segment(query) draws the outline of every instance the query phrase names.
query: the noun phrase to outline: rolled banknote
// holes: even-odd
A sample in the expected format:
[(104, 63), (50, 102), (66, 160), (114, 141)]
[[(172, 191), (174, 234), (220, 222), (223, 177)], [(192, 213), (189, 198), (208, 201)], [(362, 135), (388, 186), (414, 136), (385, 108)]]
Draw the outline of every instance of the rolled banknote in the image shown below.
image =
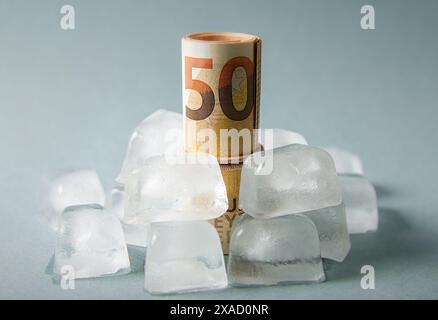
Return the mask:
[(242, 168), (242, 164), (235, 165), (231, 164), (229, 165), (220, 165), (222, 175), (226, 186), (227, 192), (228, 202), (229, 206), (227, 211), (223, 215), (218, 218), (214, 219), (210, 221), (214, 226), (219, 234), (224, 254), (228, 254), (229, 250), (229, 245), (232, 225), (236, 217), (242, 213), (238, 206), (240, 183), (240, 179)]
[(243, 158), (257, 149), (258, 141), (254, 129), (259, 128), (260, 74), (260, 57), (261, 41), (259, 37), (247, 34), (218, 32), (220, 33), (196, 33), (185, 36), (182, 40), (183, 104), (185, 142), (185, 150), (191, 152), (200, 151), (207, 152), (217, 157), (221, 164), (237, 164), (243, 162)]
[(238, 206), (238, 199), (240, 184), (240, 175), (244, 158), (259, 148), (257, 133), (259, 126), (260, 78), (261, 41), (259, 37), (251, 35), (238, 33), (196, 33), (185, 36), (182, 40), (182, 51), (184, 147), (187, 152), (206, 152), (216, 156), (221, 166), (221, 171), (226, 185), (229, 204), (228, 210), (220, 217), (211, 221), (216, 228), (220, 236), (224, 253), (228, 254), (230, 235), (233, 221), (240, 213)]

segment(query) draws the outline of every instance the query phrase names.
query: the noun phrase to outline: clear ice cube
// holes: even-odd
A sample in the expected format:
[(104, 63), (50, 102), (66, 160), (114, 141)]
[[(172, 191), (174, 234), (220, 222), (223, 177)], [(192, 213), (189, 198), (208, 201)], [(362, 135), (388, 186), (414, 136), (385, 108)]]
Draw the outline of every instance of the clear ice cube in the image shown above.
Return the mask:
[[(297, 144), (308, 145), (307, 141), (304, 136), (299, 133), (277, 128), (272, 129), (264, 129), (260, 130), (259, 138), (259, 142), (263, 145), (264, 149), (267, 150), (277, 148), (291, 144)], [(272, 133), (272, 141), (268, 138)]]
[(362, 162), (360, 158), (356, 155), (346, 150), (341, 149), (336, 147), (324, 147), (323, 149), (327, 151), (330, 154), (334, 161), (337, 172), (341, 174), (353, 174), (362, 175), (364, 174)]
[(130, 268), (130, 263), (127, 249), (122, 229), (119, 220), (113, 215), (104, 211), (102, 207), (98, 205), (82, 205), (67, 207), (62, 214), (55, 252), (54, 271), (57, 275), (62, 275), (64, 266), (72, 267), (74, 274), (69, 274), (74, 279), (98, 277), (113, 274), (119, 274), (129, 272)]
[(105, 201), (105, 209), (116, 216), (120, 219), (123, 219), (124, 215), (124, 203), (125, 195), (124, 186), (122, 185), (115, 185), (106, 196)]
[(137, 246), (143, 247), (147, 247), (147, 239), (149, 231), (149, 224), (141, 225), (131, 225), (122, 223), (122, 226), (125, 238), (127, 244)]
[(143, 224), (148, 222), (192, 220), (206, 220), (216, 218), (225, 213), (228, 208), (228, 201), (225, 184), (216, 158), (206, 153), (182, 153), (171, 157), (161, 156), (149, 158), (140, 169), (136, 170), (129, 176), (126, 188), (125, 215), (123, 221), (128, 224)]
[[(111, 213), (118, 217), (122, 221), (124, 217), (125, 195), (124, 185), (118, 185), (113, 187), (107, 195), (105, 202), (105, 207), (106, 211)], [(122, 223), (122, 228), (124, 233), (125, 239), (127, 244), (144, 247), (146, 247), (147, 237), (149, 226), (149, 224), (139, 224), (135, 225)]]
[(349, 233), (353, 234), (357, 234), (376, 231), (378, 227), (378, 206), (376, 193), (372, 184), (365, 177), (350, 175), (352, 176), (345, 175), (347, 176), (340, 176), (340, 180), (342, 188), (342, 192), (343, 202), (345, 203), (348, 229)]
[[(295, 144), (261, 152), (256, 152), (246, 159), (243, 166), (241, 177), (239, 205), (243, 211), (257, 218), (269, 218), (339, 205), (342, 201), (340, 184), (336, 172), (333, 161), (328, 153), (321, 149), (303, 145)], [(261, 174), (266, 167), (273, 167), (269, 174)], [(264, 165), (259, 161), (264, 158)]]
[(166, 154), (171, 154), (182, 151), (183, 139), (182, 115), (180, 113), (159, 109), (143, 120), (133, 132), (130, 139), (121, 171), (116, 179), (116, 181), (122, 184), (126, 183), (127, 176), (134, 170), (142, 166), (144, 160), (154, 156)]
[(84, 169), (63, 172), (48, 181), (46, 186), (47, 192), (45, 196), (43, 208), (43, 214), (52, 229), (58, 231), (60, 217), (64, 209), (70, 206), (89, 204), (95, 204), (104, 205), (105, 195), (103, 187), (96, 171)]
[(321, 249), (321, 257), (341, 262), (346, 258), (351, 246), (347, 226), (345, 208), (344, 204), (301, 213), (311, 219), (317, 228), (319, 236)]
[(152, 223), (148, 239), (148, 246), (145, 267), (145, 289), (153, 294), (160, 294), (218, 289), (227, 287), (227, 278), (222, 250), (218, 234), (212, 225), (206, 221), (180, 221), (178, 222), (160, 222)]
[(295, 214), (269, 219), (255, 219), (244, 213), (236, 221), (233, 227), (230, 243), (230, 249), (227, 267), (229, 282), (233, 286), (270, 285), (292, 283), (320, 282), (326, 280), (323, 268), (318, 232), (312, 220), (303, 215)]

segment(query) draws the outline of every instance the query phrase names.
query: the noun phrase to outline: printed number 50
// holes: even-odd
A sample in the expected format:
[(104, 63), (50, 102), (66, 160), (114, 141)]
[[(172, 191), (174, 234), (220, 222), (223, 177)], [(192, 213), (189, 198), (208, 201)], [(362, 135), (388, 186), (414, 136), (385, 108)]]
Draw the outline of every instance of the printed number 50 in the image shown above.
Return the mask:
[[(231, 59), (226, 62), (220, 72), (218, 94), (219, 92), (219, 103), (224, 114), (231, 120), (240, 121), (245, 119), (251, 114), (255, 99), (254, 64), (248, 57), (240, 56)], [(215, 104), (215, 96), (213, 90), (208, 84), (201, 80), (193, 79), (192, 74), (192, 68), (213, 69), (213, 60), (208, 58), (197, 58), (185, 56), (185, 89), (189, 89), (197, 91), (202, 96), (202, 102), (201, 107), (195, 110), (191, 109), (186, 105), (185, 109), (187, 117), (193, 120), (202, 120), (208, 118), (213, 111)], [(247, 94), (245, 107), (241, 110), (237, 110), (233, 103), (232, 92), (232, 77), (234, 72), (238, 67), (242, 67), (245, 71), (247, 80)]]

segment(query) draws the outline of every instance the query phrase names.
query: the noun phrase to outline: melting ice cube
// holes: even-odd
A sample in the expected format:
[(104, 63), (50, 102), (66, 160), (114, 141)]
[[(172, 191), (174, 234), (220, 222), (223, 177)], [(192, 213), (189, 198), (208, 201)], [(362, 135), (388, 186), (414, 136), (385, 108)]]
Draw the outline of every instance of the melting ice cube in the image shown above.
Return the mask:
[(125, 195), (124, 186), (122, 185), (115, 185), (106, 196), (105, 201), (105, 209), (109, 212), (110, 212), (116, 216), (120, 219), (123, 219), (124, 215), (124, 203)]
[[(124, 185), (118, 185), (113, 187), (107, 195), (105, 202), (105, 210), (117, 216), (121, 221), (124, 217), (125, 195)], [(145, 224), (131, 225), (123, 223), (122, 222), (122, 226), (125, 238), (127, 244), (138, 246), (146, 247), (147, 237), (149, 226), (149, 224)]]
[(275, 128), (273, 129), (264, 129), (260, 130), (259, 136), (259, 141), (263, 146), (265, 150), (273, 149), (292, 144), (297, 144), (308, 145), (307, 140), (299, 133), (282, 129)]
[(183, 141), (182, 115), (178, 113), (165, 110), (159, 109), (143, 120), (133, 132), (130, 139), (121, 171), (116, 179), (117, 183), (126, 184), (127, 175), (135, 169), (141, 167), (145, 160), (153, 156), (176, 153), (182, 151)]
[(157, 222), (151, 224), (145, 267), (145, 289), (151, 293), (158, 294), (205, 290), (225, 288), (227, 284), (227, 278), (222, 250), (218, 234), (212, 225), (206, 221), (180, 221), (178, 222)]
[(67, 207), (62, 214), (55, 252), (54, 272), (62, 276), (64, 267), (69, 267), (74, 273), (69, 275), (76, 279), (81, 278), (99, 277), (112, 274), (129, 272), (130, 268), (130, 263), (127, 249), (122, 229), (119, 220), (113, 215), (104, 211), (102, 207), (98, 205), (82, 205)]
[(130, 175), (126, 188), (125, 216), (123, 221), (128, 224), (142, 224), (155, 221), (206, 220), (216, 218), (226, 212), (228, 205), (228, 201), (225, 184), (216, 158), (206, 153), (182, 153), (173, 157), (159, 156), (148, 159), (141, 168), (135, 171)]
[(331, 259), (340, 262), (344, 260), (348, 253), (351, 245), (347, 227), (347, 222), (344, 203), (340, 205), (301, 213), (313, 221), (318, 231), (321, 247), (321, 257)]
[[(241, 177), (239, 204), (244, 212), (258, 218), (269, 218), (339, 205), (342, 201), (340, 184), (333, 161), (328, 153), (321, 149), (303, 145), (295, 144), (252, 154), (246, 159), (243, 166)], [(253, 164), (259, 163), (262, 156), (265, 164), (272, 169), (267, 175), (261, 172), (267, 167)]]
[(349, 233), (355, 234), (376, 231), (378, 227), (378, 207), (376, 193), (374, 187), (366, 178), (359, 176), (340, 176), (343, 200), (346, 206), (346, 210), (348, 229)]
[(228, 275), (230, 284), (237, 286), (264, 285), (271, 285), (287, 283), (321, 282), (325, 280), (321, 256), (320, 243), (317, 229), (311, 219), (299, 214), (295, 214), (269, 219), (255, 219), (246, 214), (238, 218), (233, 227), (232, 231), (228, 264)]
[(334, 147), (324, 147), (323, 149), (327, 151), (330, 154), (334, 161), (337, 172), (343, 174), (353, 174), (362, 175), (364, 174), (362, 162), (360, 158), (356, 155), (346, 150)]
[(97, 174), (94, 170), (74, 170), (72, 171), (67, 171), (57, 175), (47, 183), (47, 193), (45, 196), (43, 213), (52, 229), (58, 231), (60, 215), (66, 207), (85, 204), (95, 204), (104, 205), (105, 195), (103, 187)]

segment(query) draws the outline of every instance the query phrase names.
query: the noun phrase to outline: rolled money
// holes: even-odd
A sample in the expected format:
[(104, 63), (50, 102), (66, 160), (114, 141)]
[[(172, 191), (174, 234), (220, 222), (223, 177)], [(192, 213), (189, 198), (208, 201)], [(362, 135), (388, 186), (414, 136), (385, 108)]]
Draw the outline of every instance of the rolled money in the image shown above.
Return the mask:
[(217, 230), (221, 240), (222, 247), (224, 254), (228, 254), (229, 250), (229, 244), (231, 232), (232, 225), (236, 217), (242, 213), (238, 207), (238, 201), (240, 185), (240, 180), (242, 168), (242, 164), (235, 165), (229, 164), (231, 165), (222, 165), (220, 166), (222, 174), (225, 184), (227, 188), (227, 194), (229, 206), (228, 210), (224, 214), (218, 218), (209, 221)]
[(207, 152), (217, 157), (221, 164), (231, 163), (235, 164), (243, 162), (244, 157), (256, 150), (258, 145), (258, 140), (254, 131), (259, 127), (260, 75), (260, 65), (261, 41), (259, 37), (251, 35), (238, 33), (196, 33), (185, 36), (182, 40), (183, 106), (185, 139), (184, 144), (185, 150), (189, 152)]

